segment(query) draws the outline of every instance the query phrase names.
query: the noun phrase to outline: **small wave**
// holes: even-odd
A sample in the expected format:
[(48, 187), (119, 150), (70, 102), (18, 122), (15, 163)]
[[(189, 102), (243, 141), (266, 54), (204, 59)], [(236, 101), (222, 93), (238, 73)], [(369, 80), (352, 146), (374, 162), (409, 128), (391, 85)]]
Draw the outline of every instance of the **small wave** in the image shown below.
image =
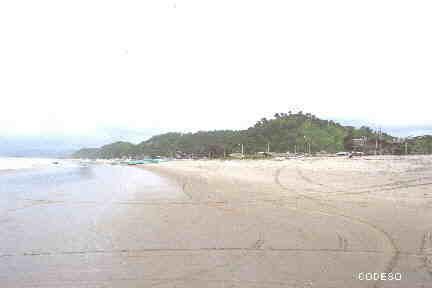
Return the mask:
[(30, 169), (34, 169), (48, 167), (55, 165), (61, 165), (61, 161), (55, 159), (39, 158), (17, 158), (10, 157), (6, 158), (0, 158), (0, 171), (3, 170), (13, 170)]

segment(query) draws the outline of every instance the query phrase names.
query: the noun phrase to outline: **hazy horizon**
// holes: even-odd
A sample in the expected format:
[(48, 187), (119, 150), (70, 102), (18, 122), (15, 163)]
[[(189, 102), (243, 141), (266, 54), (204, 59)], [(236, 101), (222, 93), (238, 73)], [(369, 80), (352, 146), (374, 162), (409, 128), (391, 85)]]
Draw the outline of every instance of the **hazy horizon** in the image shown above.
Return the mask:
[[(28, 135), (0, 136), (0, 156), (66, 156), (73, 152), (82, 148), (97, 148), (107, 144), (119, 141), (125, 141), (137, 144), (150, 138), (156, 135), (168, 132), (195, 132), (205, 129), (189, 130), (182, 130), (168, 129), (162, 130), (150, 129), (132, 130), (125, 127), (106, 127), (97, 131), (99, 133), (87, 134), (70, 134), (64, 133), (60, 134)], [(357, 127), (368, 126), (374, 129), (382, 129), (382, 131), (396, 137), (402, 137), (415, 136), (427, 134), (432, 134), (432, 127), (428, 126), (374, 126), (366, 121), (335, 119), (328, 118), (327, 120), (333, 120), (343, 125)], [(239, 129), (224, 127), (215, 130), (239, 130), (246, 129), (249, 127), (243, 127)], [(272, 115), (262, 117), (272, 118)]]
[(155, 134), (171, 131), (182, 132), (223, 129), (245, 129), (263, 117), (270, 117), (275, 113), (301, 110), (325, 119), (331, 119), (345, 124), (356, 123), (382, 129), (396, 137), (432, 133), (430, 114), (432, 40), (427, 36), (432, 25), (429, 2), (377, 1), (348, 2), (344, 1), (304, 1), (298, 2), (276, 1), (203, 1), (187, 0), (131, 1), (76, 1), (69, 3), (45, 0), (39, 1), (18, 0), (0, 2), (0, 34), (4, 43), (0, 48), (0, 68), (2, 104), (0, 116), (0, 138), (14, 146), (19, 139), (32, 139), (50, 146), (68, 148), (98, 146), (121, 140), (137, 143)]

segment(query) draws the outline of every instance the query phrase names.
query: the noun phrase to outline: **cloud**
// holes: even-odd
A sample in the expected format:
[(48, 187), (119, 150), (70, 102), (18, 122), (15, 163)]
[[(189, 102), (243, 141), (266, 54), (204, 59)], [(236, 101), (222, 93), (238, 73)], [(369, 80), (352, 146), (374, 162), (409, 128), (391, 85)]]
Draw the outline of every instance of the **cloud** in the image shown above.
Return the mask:
[(429, 12), (432, 4), (427, 1), (406, 2), (402, 1), (265, 1), (179, 1), (173, 10), (173, 1), (75, 1), (68, 3), (61, 1), (33, 1), (18, 0), (0, 2), (0, 33), (4, 44), (0, 46), (1, 109), (0, 118), (0, 133), (5, 136), (22, 135), (98, 135), (108, 133), (103, 127), (123, 127), (138, 138), (142, 129), (191, 131), (213, 129), (244, 129), (262, 117), (290, 110), (302, 110), (329, 119), (362, 119), (375, 125), (429, 125), (432, 66), (432, 39), (428, 36), (432, 21)]

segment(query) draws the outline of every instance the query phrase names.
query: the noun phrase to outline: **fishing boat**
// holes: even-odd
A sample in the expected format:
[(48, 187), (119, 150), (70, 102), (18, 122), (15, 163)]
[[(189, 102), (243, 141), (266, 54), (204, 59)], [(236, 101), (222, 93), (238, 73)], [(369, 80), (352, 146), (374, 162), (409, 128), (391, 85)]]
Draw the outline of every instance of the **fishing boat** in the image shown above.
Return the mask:
[(145, 164), (150, 163), (158, 163), (170, 161), (172, 159), (164, 159), (160, 158), (156, 159), (152, 159), (148, 158), (150, 159), (135, 160), (131, 161), (127, 161), (115, 162), (111, 163), (111, 165), (131, 165), (129, 166)]

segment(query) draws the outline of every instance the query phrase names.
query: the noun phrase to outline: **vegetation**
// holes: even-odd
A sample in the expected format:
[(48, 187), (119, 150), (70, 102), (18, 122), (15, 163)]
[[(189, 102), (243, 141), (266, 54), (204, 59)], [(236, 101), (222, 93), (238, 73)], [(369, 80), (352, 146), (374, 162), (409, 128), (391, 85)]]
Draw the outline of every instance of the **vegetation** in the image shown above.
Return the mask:
[[(136, 145), (128, 142), (117, 142), (98, 148), (84, 148), (71, 155), (76, 158), (120, 158), (125, 157), (142, 158), (154, 155), (167, 156), (172, 156), (179, 151), (186, 154), (203, 154), (215, 157), (223, 157), (232, 153), (240, 153), (242, 143), (246, 154), (253, 154), (257, 152), (266, 151), (269, 143), (271, 152), (309, 152), (328, 151), (326, 152), (351, 151), (351, 139), (361, 137), (376, 138), (377, 134), (371, 129), (365, 126), (358, 128), (350, 126), (345, 126), (330, 120), (322, 120), (309, 113), (303, 114), (301, 111), (297, 113), (276, 113), (272, 119), (261, 118), (254, 126), (244, 130), (235, 131), (231, 130), (201, 131), (194, 133), (168, 133), (155, 136)], [(432, 151), (432, 136), (412, 147), (417, 151)], [(380, 139), (393, 140), (392, 136), (383, 133)]]
[(424, 135), (426, 136), (421, 136), (413, 138), (410, 142), (412, 144), (408, 146), (410, 154), (432, 154), (432, 135)]
[(97, 153), (97, 157), (99, 158), (103, 158), (107, 159), (112, 158), (117, 158), (128, 157), (136, 154), (136, 145), (133, 144), (128, 142), (116, 142), (111, 144), (107, 145), (101, 147)]
[(72, 154), (72, 157), (76, 158), (93, 159), (98, 158), (98, 154), (100, 150), (99, 148), (84, 148)]

